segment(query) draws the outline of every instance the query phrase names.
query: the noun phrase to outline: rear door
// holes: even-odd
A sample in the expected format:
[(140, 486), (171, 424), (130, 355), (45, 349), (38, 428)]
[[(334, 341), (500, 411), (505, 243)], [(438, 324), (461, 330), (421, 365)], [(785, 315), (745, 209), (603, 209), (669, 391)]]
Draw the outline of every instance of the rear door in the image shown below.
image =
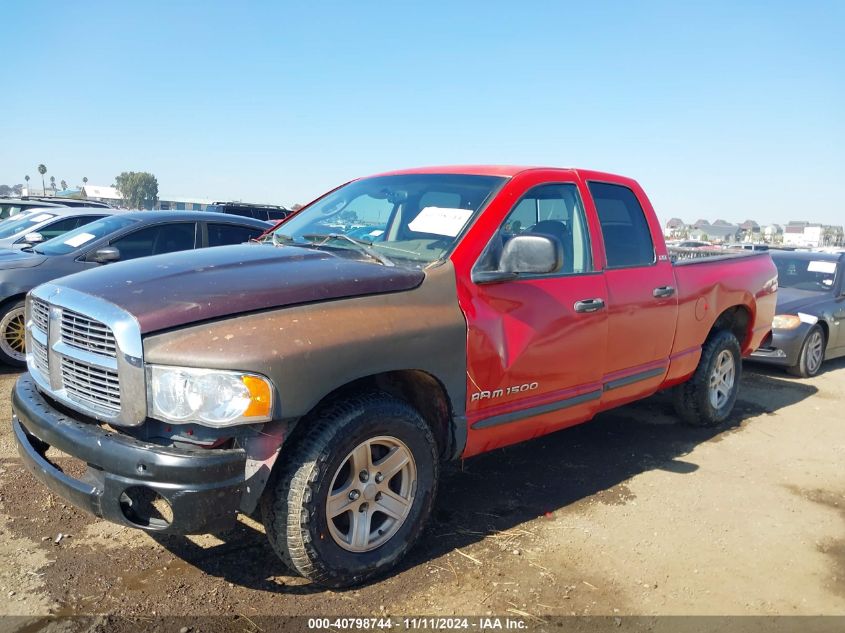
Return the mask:
[(517, 279), (495, 283), (472, 283), (469, 290), (474, 296), (465, 309), (468, 325), (468, 383), (467, 412), (470, 431), (465, 454), (472, 454), (539, 435), (588, 419), (596, 411), (601, 393), (607, 326), (606, 312), (601, 309), (582, 310), (578, 307), (582, 301), (606, 302), (607, 296), (602, 272), (594, 267), (590, 236), (580, 188), (573, 175), (561, 175), (559, 182), (528, 181), (512, 198), (516, 200), (473, 268), (473, 273), (496, 270), (503, 245), (515, 235), (538, 232), (562, 243), (565, 258), (561, 269), (549, 274), (521, 276)]
[(657, 254), (650, 225), (642, 204), (633, 189), (618, 183), (590, 181), (588, 185), (600, 224), (606, 260), (604, 276), (608, 294), (607, 314), (608, 322), (606, 363), (602, 407), (635, 399), (655, 389), (661, 383), (666, 371), (674, 337), (677, 317), (677, 295), (673, 267), (665, 253)]

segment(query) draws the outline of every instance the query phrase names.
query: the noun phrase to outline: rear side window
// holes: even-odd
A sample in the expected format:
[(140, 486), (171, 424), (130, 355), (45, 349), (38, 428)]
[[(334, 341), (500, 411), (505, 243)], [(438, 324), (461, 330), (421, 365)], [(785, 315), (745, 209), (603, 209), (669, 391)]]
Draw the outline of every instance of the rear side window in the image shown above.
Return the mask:
[(193, 249), (195, 238), (195, 223), (179, 223), (153, 226), (141, 229), (113, 241), (111, 245), (119, 249), (121, 261), (154, 255)]
[(590, 182), (588, 186), (595, 203), (601, 227), (606, 252), (608, 268), (618, 268), (651, 265), (655, 260), (654, 246), (644, 212), (633, 191), (624, 186), (606, 183)]
[(259, 229), (233, 225), (223, 224), (215, 224), (209, 223), (207, 226), (209, 247), (244, 243), (261, 235), (263, 231)]

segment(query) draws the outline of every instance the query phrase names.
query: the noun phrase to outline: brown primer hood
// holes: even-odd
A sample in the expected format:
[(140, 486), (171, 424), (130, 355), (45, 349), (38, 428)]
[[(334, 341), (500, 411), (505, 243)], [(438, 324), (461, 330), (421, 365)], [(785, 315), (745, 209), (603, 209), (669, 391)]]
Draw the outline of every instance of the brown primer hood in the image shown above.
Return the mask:
[(328, 252), (296, 247), (274, 247), (270, 245), (247, 244), (186, 251), (117, 263), (65, 277), (58, 283), (79, 291), (100, 297), (127, 311), (137, 319), (143, 334), (172, 328), (196, 322), (260, 310), (351, 297), (409, 290), (418, 286), (426, 275), (421, 271), (344, 258)]

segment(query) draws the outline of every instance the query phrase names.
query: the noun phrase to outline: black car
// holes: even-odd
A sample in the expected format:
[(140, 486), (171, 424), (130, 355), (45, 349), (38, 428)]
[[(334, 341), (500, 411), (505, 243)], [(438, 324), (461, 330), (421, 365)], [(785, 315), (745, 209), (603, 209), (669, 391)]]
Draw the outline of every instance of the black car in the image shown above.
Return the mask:
[(110, 204), (103, 202), (79, 198), (73, 198), (57, 196), (37, 196), (39, 197), (28, 196), (21, 199), (25, 201), (42, 202), (46, 202), (58, 204), (69, 207), (81, 207), (104, 208), (113, 208)]
[(24, 300), (27, 292), (41, 283), (108, 263), (197, 248), (243, 243), (259, 236), (268, 229), (268, 224), (259, 220), (223, 214), (200, 212), (144, 211), (117, 214), (90, 223), (40, 244), (27, 251), (0, 250), (0, 361), (17, 366), (24, 366), (26, 361)]
[(15, 216), (32, 208), (59, 207), (63, 207), (68, 206), (58, 202), (45, 202), (33, 199), (11, 198), (0, 198), (0, 220)]
[(242, 203), (238, 202), (216, 202), (212, 205), (208, 205), (207, 211), (223, 213), (255, 218), (274, 223), (284, 219), (293, 213), (293, 211), (281, 206)]
[(771, 250), (771, 256), (778, 269), (778, 294), (776, 315), (774, 319), (772, 333), (749, 359), (786, 367), (789, 372), (802, 377), (814, 376), (819, 372), (823, 361), (845, 355), (845, 286), (842, 281), (845, 276), (845, 254), (776, 251)]

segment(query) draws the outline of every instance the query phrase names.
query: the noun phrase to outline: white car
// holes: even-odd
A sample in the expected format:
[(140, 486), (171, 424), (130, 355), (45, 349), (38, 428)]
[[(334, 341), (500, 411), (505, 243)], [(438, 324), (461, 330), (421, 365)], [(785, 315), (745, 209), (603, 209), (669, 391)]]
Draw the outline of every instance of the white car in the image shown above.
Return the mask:
[(4, 220), (0, 223), (0, 248), (19, 250), (61, 235), (69, 231), (94, 221), (114, 214), (118, 210), (107, 208), (71, 207), (44, 207), (32, 209), (23, 214)]

